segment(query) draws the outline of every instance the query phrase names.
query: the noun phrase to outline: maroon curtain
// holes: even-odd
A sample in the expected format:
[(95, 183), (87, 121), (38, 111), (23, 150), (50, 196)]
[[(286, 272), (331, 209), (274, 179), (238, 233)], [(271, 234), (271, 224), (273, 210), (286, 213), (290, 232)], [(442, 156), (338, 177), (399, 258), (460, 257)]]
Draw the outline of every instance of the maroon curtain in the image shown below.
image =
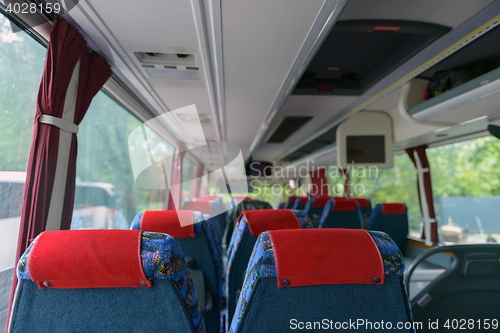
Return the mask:
[[(414, 154), (416, 152), (419, 158), (421, 165), (422, 169), (428, 169), (428, 171), (423, 173), (423, 177), (425, 193), (424, 194), (420, 193), (420, 189), (417, 180), (417, 187), (419, 198), (421, 204), (421, 196), (424, 195), (429, 209), (429, 216), (431, 219), (435, 219), (435, 215), (431, 176), (430, 172), (430, 168), (426, 152), (427, 145), (423, 145), (421, 146), (406, 149), (406, 152), (412, 161), (416, 168), (417, 166)], [(438, 230), (436, 222), (431, 222), (431, 240), (434, 244), (438, 242)], [(422, 234), (422, 239), (425, 239), (425, 232), (423, 229)], [(420, 203), (421, 209), (422, 212), (422, 207)]]
[[(184, 157), (186, 153), (186, 148), (183, 143), (179, 143), (179, 152), (175, 156), (174, 160), (173, 165), (171, 180), (170, 184), (182, 184), (182, 162)], [(182, 189), (180, 185), (179, 187), (170, 188), (169, 199), (167, 207), (168, 209), (175, 210), (176, 206), (174, 203), (177, 203), (177, 205), (181, 204)], [(179, 210), (182, 207), (178, 206)]]
[[(20, 227), (16, 257), (16, 262), (34, 238), (40, 233), (45, 230), (55, 175), (58, 152), (59, 138), (59, 127), (37, 122), (41, 115), (48, 115), (56, 117), (62, 117), (67, 90), (75, 67), (82, 54), (85, 52), (86, 42), (77, 30), (64, 21), (55, 20), (51, 30), (45, 65), (42, 75), (36, 102), (36, 110), (27, 169), (27, 176), (24, 191)], [(14, 272), (9, 309), (10, 313), (15, 287), (17, 283), (16, 275)]]
[[(112, 72), (106, 60), (96, 53), (85, 52), (81, 58), (80, 65), (78, 87), (76, 102), (74, 124), (79, 125), (83, 119), (90, 105), (93, 98), (99, 91), (112, 74)], [(61, 224), (61, 229), (70, 229), (72, 217), (75, 196), (76, 180), (77, 140), (77, 135), (73, 134), (69, 159), (66, 187), (66, 192)]]
[(326, 168), (321, 168), (317, 170), (310, 172), (312, 187), (311, 195), (314, 196), (325, 196), (329, 195), (328, 190), (328, 184), (326, 176)]
[(193, 170), (193, 180), (191, 188), (191, 197), (193, 198), (198, 197), (200, 196), (201, 178), (203, 176), (204, 172), (204, 165), (201, 163), (199, 163), (196, 169)]
[(17, 252), (17, 259), (22, 255), (32, 239), (45, 229), (55, 175), (58, 152), (59, 138), (59, 128), (47, 124), (39, 123), (38, 120), (41, 115), (50, 115), (56, 117), (62, 117), (67, 89), (75, 67), (81, 55), (85, 52), (86, 42), (77, 30), (64, 21), (55, 20), (52, 27), (46, 61), (37, 97), (35, 118), (28, 164), (21, 217), (20, 230)]

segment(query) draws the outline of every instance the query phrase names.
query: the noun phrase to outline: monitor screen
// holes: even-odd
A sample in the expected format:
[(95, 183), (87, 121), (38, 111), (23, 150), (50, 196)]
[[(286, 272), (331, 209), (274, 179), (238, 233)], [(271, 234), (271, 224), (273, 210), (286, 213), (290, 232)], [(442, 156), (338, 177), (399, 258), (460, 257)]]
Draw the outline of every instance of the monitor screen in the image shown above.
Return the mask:
[(355, 164), (378, 163), (385, 163), (385, 135), (348, 136), (346, 138), (346, 162)]

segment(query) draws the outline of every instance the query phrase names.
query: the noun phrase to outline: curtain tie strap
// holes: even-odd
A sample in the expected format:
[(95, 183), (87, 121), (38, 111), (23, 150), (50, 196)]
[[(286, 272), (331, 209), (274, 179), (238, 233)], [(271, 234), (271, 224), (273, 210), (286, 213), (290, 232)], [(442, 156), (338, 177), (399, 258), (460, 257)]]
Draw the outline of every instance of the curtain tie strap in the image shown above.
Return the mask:
[(61, 118), (56, 117), (48, 115), (41, 115), (38, 120), (38, 122), (55, 126), (62, 130), (70, 133), (77, 134), (79, 130), (79, 127), (73, 123)]

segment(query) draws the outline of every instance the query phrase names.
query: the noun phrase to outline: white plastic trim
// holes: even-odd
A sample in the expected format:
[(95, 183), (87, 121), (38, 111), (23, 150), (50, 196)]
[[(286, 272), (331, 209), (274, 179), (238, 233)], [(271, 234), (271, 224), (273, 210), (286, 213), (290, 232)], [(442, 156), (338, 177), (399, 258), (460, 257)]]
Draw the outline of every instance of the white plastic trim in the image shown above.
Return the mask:
[(427, 202), (424, 181), (424, 173), (430, 172), (428, 168), (422, 168), (421, 162), (418, 154), (414, 154), (416, 165), (418, 177), (418, 183), (420, 194), (420, 199), (422, 210), (423, 219), (424, 227), (425, 240), (425, 244), (431, 246), (433, 245), (431, 238), (431, 223), (436, 221), (430, 217), (429, 208)]
[(78, 126), (71, 122), (64, 119), (48, 115), (41, 115), (38, 120), (38, 122), (55, 126), (62, 130), (70, 133), (77, 134), (79, 129)]

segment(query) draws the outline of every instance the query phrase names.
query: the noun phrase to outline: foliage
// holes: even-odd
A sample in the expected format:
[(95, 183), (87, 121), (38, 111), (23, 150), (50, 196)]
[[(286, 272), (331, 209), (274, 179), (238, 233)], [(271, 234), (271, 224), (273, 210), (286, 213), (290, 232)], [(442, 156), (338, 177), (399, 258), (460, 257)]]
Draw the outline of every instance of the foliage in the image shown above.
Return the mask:
[(46, 51), (44, 47), (36, 42), (25, 32), (12, 33), (9, 21), (0, 14), (0, 131), (1, 135), (0, 146), (0, 171), (25, 171), (27, 167), (29, 149), (35, 111), (36, 96), (43, 68)]

